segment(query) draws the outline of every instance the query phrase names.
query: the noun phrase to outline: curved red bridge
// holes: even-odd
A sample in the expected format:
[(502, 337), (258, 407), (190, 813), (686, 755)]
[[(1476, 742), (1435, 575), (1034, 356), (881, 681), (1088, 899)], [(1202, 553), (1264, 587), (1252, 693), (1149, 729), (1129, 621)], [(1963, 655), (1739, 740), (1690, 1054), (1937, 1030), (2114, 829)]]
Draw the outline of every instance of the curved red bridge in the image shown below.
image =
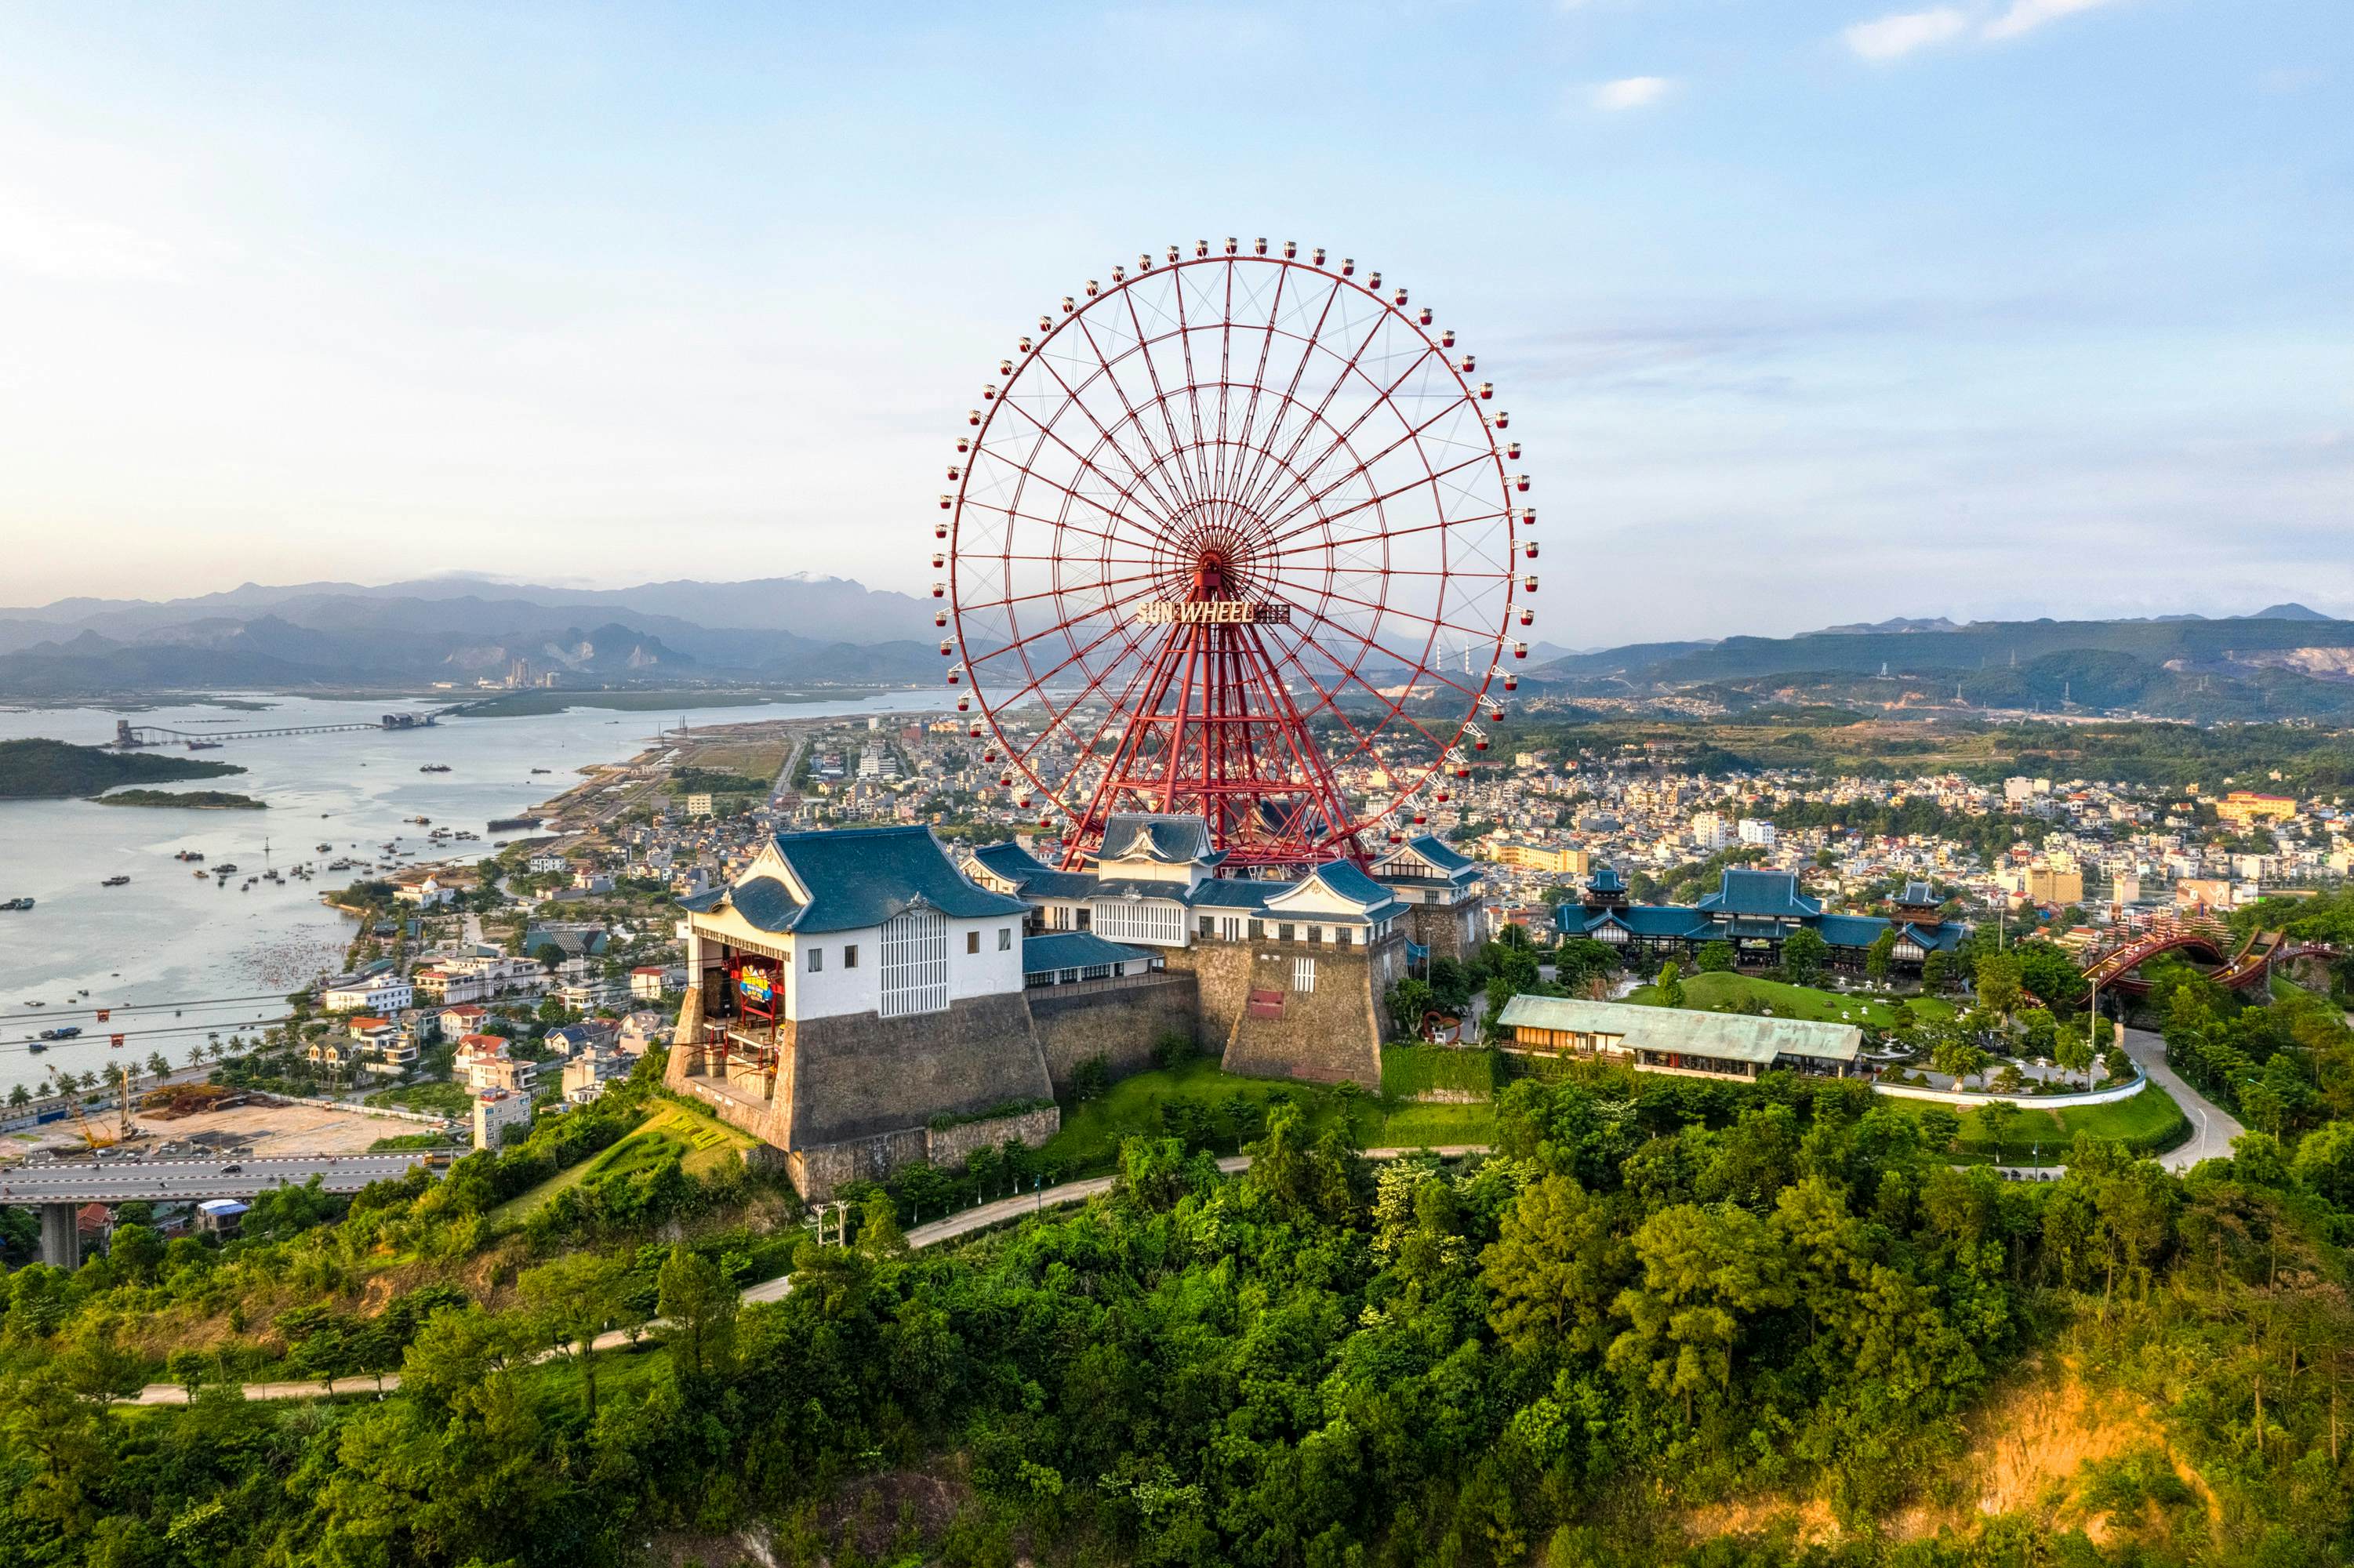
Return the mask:
[(2135, 972), (2142, 963), (2165, 952), (2179, 951), (2209, 967), (2207, 978), (2230, 989), (2253, 990), (2266, 983), (2273, 964), (2284, 955), (2284, 933), (2277, 930), (2254, 932), (2244, 944), (2235, 946), (2228, 927), (2214, 917), (2202, 915), (2184, 917), (2164, 916), (2126, 943), (2094, 958), (2084, 969), (2086, 996), (2095, 990), (2113, 990), (2137, 996), (2147, 994), (2151, 986)]

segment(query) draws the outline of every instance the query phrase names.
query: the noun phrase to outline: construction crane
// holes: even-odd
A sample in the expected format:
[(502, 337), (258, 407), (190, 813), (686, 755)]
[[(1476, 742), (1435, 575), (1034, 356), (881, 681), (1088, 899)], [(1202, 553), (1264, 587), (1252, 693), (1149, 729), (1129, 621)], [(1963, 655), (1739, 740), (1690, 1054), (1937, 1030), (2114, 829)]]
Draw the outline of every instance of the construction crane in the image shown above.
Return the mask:
[(132, 1138), (130, 1072), (126, 1065), (118, 1068), (118, 1104), (117, 1130), (111, 1135), (101, 1131), (90, 1122), (76, 1101), (69, 1097), (68, 1108), (88, 1149), (93, 1152), (128, 1140)]

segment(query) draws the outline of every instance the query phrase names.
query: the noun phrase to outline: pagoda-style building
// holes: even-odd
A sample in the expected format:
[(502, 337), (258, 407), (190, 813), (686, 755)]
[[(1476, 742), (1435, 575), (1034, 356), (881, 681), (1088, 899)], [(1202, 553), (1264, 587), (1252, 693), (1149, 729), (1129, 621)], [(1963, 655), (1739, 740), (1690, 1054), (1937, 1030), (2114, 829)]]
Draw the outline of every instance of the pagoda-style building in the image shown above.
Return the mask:
[(1826, 940), (1835, 967), (1861, 969), (1872, 947), (1892, 927), (1897, 933), (1891, 962), (1916, 969), (1931, 952), (1954, 950), (1967, 933), (1963, 925), (1946, 920), (1925, 882), (1910, 882), (1894, 902), (1895, 918), (1825, 913), (1819, 901), (1803, 895), (1794, 872), (1735, 868), (1723, 871), (1718, 890), (1691, 906), (1645, 906), (1631, 903), (1626, 885), (1613, 866), (1596, 864), (1576, 904), (1564, 903), (1555, 909), (1556, 934), (1563, 938), (1589, 938), (1619, 948), (1628, 960), (1693, 957), (1709, 942), (1726, 942), (1744, 968), (1778, 964), (1784, 942), (1799, 929), (1813, 929)]

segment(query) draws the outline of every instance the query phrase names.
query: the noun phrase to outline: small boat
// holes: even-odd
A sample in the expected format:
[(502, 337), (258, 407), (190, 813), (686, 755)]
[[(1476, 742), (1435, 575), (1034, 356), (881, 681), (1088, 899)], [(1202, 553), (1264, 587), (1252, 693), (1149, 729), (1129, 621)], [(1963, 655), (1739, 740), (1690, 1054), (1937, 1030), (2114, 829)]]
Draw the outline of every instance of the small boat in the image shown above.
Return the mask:
[(104, 879), (101, 883), (101, 886), (118, 886), (129, 884), (132, 879), (127, 874), (118, 874), (117, 875)]
[(0, 911), (20, 911), (28, 910), (34, 907), (34, 899), (28, 896), (16, 896), (0, 903)]
[(317, 852), (323, 853), (332, 853), (332, 843), (323, 842), (317, 845)]
[(48, 1049), (48, 1045), (41, 1041), (36, 1040), (27, 1044), (27, 1049), (33, 1054), (43, 1054)]
[(421, 766), (419, 769), (420, 773), (447, 773), (452, 770), (448, 765), (429, 764)]
[(551, 769), (535, 767), (529, 770), (532, 775), (543, 775), (551, 773)]

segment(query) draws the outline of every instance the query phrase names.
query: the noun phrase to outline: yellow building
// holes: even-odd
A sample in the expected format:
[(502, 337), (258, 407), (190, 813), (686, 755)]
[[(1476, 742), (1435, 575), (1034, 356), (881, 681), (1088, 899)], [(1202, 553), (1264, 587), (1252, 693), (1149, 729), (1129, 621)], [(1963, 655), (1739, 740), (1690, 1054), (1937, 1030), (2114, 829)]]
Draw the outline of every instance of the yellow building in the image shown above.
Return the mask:
[(2031, 866), (2027, 874), (2026, 895), (2031, 902), (2039, 904), (2069, 905), (2082, 902), (2084, 895), (2084, 879), (2081, 870), (2050, 865)]
[(1500, 864), (1571, 876), (1584, 876), (1589, 869), (1589, 853), (1581, 848), (1490, 839), (1486, 845), (1488, 857)]
[(2285, 821), (2296, 816), (2296, 799), (2293, 796), (2272, 795), (2245, 790), (2233, 789), (2222, 800), (2214, 803), (2219, 819), (2243, 829), (2254, 822), (2266, 820)]

